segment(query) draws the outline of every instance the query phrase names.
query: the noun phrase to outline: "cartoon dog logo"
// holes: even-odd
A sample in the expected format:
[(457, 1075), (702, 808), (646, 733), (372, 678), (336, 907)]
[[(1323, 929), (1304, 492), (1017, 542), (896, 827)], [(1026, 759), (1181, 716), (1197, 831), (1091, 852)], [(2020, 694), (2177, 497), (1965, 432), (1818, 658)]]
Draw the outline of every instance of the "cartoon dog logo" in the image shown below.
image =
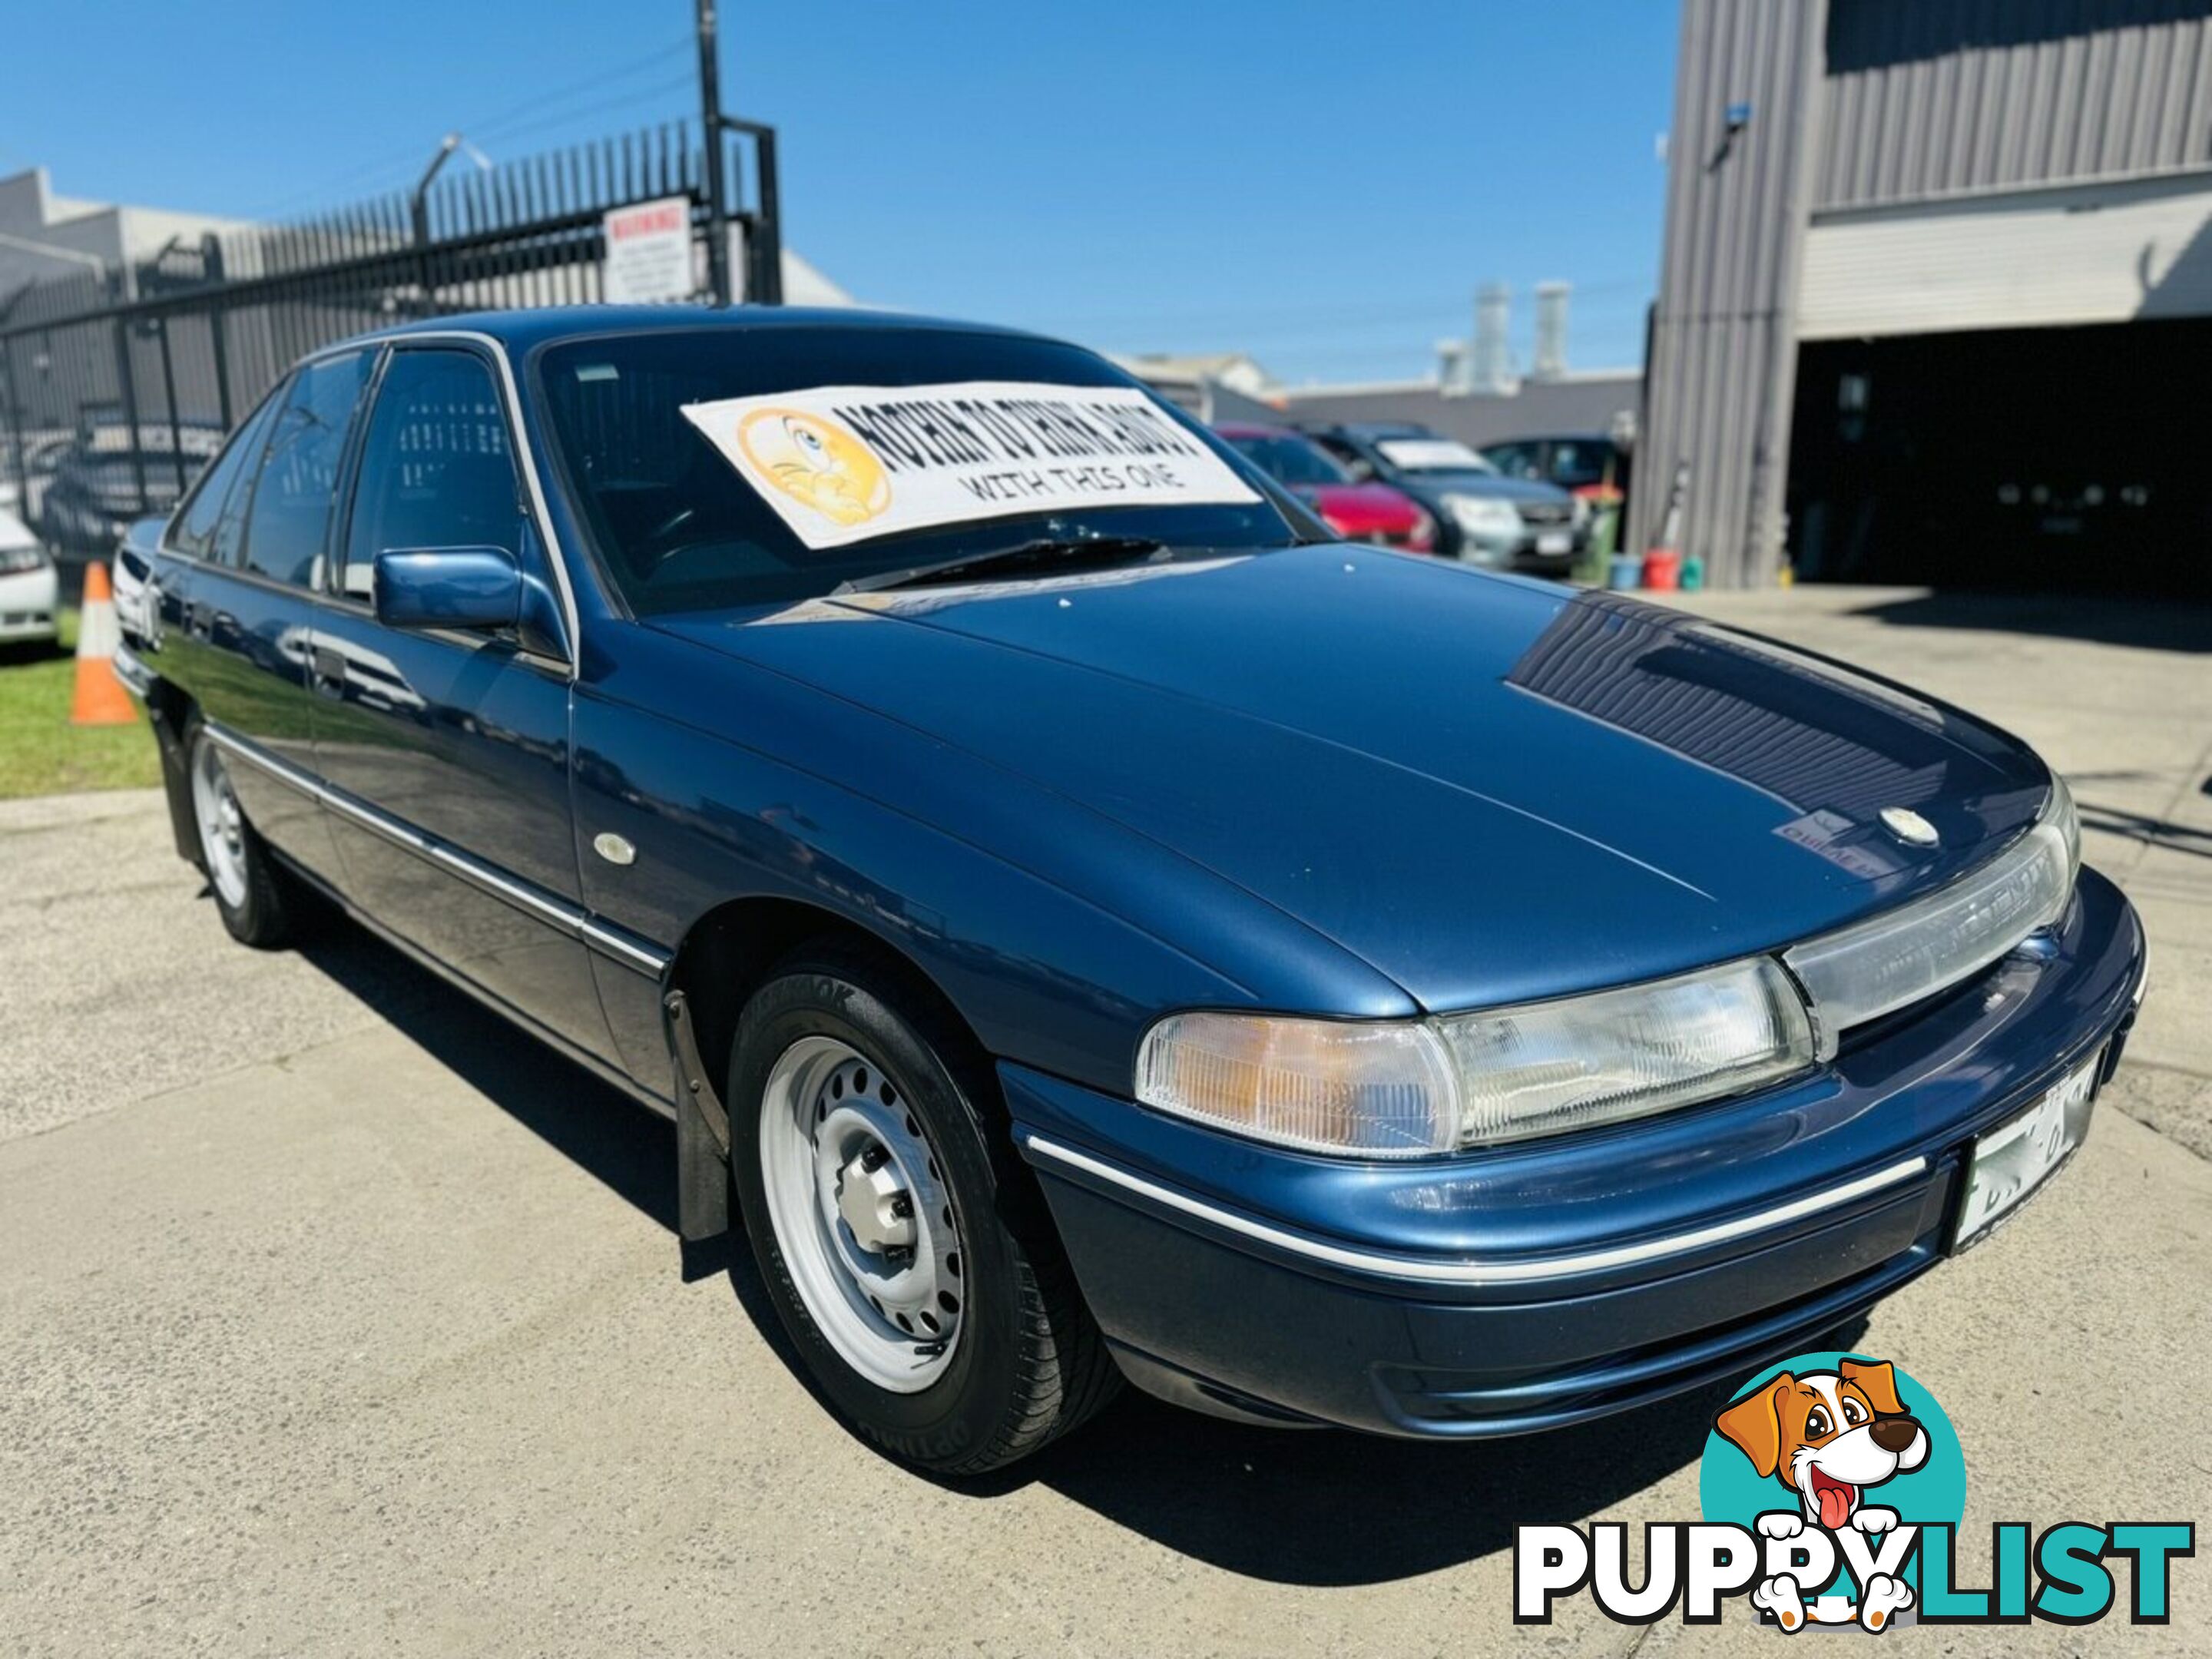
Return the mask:
[(761, 477), (787, 495), (840, 526), (853, 526), (878, 516), (890, 504), (890, 483), (882, 465), (864, 444), (837, 423), (817, 416), (789, 409), (763, 408), (746, 415), (738, 426), (738, 443)]
[[(1892, 1364), (1844, 1358), (1835, 1370), (1780, 1374), (1717, 1414), (1715, 1429), (1748, 1458), (1762, 1477), (1772, 1478), (1797, 1495), (1797, 1508), (1760, 1513), (1755, 1524), (1762, 1536), (1794, 1538), (1810, 1522), (1833, 1533), (1850, 1527), (1872, 1535), (1897, 1525), (1897, 1510), (1863, 1502), (1866, 1490), (1923, 1465), (1929, 1453), (1929, 1437), (1900, 1402)], [(1868, 1630), (1877, 1630), (1915, 1600), (1911, 1587), (1886, 1574), (1861, 1589), (1859, 1619)], [(1804, 1608), (1795, 1581), (1782, 1575), (1755, 1586), (1751, 1599), (1793, 1632), (1804, 1623)]]

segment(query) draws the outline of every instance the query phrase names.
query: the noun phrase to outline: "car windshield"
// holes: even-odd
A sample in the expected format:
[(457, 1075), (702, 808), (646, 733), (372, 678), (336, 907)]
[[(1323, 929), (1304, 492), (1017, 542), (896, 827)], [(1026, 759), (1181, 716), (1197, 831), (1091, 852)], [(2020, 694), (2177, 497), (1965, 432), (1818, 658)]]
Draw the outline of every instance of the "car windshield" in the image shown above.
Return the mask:
[[(1039, 542), (1154, 542), (1177, 554), (1288, 546), (1297, 534), (1229, 452), (1103, 359), (1073, 346), (949, 329), (793, 325), (757, 328), (673, 329), (559, 342), (538, 354), (532, 380), (549, 418), (560, 477), (608, 574), (638, 615), (793, 603), (890, 574)], [(1036, 574), (1035, 565), (1015, 562), (1008, 574)]]
[(1478, 453), (1457, 440), (1431, 436), (1407, 436), (1380, 439), (1375, 447), (1389, 465), (1405, 472), (1493, 472), (1497, 470)]
[(1293, 487), (1324, 487), (1347, 484), (1352, 480), (1342, 466), (1310, 441), (1288, 434), (1224, 434), (1229, 445), (1283, 485)]

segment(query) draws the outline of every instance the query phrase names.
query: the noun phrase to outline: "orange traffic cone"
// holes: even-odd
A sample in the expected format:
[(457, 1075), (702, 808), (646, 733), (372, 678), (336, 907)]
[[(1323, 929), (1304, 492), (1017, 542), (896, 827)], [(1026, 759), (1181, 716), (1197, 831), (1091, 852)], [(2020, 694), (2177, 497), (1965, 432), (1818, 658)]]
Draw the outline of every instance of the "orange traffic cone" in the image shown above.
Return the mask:
[(80, 613), (71, 722), (82, 726), (135, 723), (137, 717), (132, 701), (113, 671), (113, 657), (119, 641), (119, 631), (107, 571), (101, 563), (94, 562), (87, 567)]

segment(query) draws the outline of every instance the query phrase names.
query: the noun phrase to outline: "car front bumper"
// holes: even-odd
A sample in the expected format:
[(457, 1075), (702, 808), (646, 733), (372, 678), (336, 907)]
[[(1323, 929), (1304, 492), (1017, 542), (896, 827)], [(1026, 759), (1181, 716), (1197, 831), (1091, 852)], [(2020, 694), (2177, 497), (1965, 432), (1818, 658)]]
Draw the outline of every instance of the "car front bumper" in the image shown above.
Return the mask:
[(52, 564), (33, 569), (0, 574), (0, 642), (52, 639), (58, 636), (58, 597), (57, 572)]
[(2143, 937), (2131, 906), (2111, 883), (2087, 870), (2047, 957), (2021, 953), (1846, 1047), (1820, 1072), (1772, 1091), (1625, 1125), (1440, 1160), (1380, 1164), (1303, 1156), (1231, 1137), (1011, 1065), (1001, 1068), (1018, 1144), (1040, 1177), (1083, 1290), (1126, 1372), (1150, 1390), (1203, 1409), (1263, 1420), (1331, 1424), (1407, 1437), (1481, 1437), (1562, 1426), (1748, 1371), (1796, 1351), (1942, 1259), (1948, 1247), (1970, 1144), (2094, 1054), (2109, 1076), (2142, 992)]
[[(1578, 529), (1548, 527), (1540, 532), (1526, 528), (1510, 534), (1484, 535), (1461, 528), (1459, 556), (1464, 562), (1487, 568), (1539, 574), (1565, 574), (1587, 545), (1587, 532)], [(1545, 536), (1565, 537), (1565, 544), (1553, 552), (1539, 551)]]

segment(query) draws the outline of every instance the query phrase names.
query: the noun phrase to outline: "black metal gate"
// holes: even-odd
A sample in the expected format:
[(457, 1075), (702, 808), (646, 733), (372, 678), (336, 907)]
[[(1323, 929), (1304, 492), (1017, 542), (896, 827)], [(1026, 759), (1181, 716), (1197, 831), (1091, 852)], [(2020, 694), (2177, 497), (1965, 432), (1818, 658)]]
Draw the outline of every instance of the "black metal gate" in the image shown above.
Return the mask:
[[(451, 139), (416, 188), (363, 201), (305, 222), (170, 244), (152, 259), (125, 270), (71, 275), (0, 296), (0, 481), (14, 484), (19, 514), (59, 557), (104, 557), (131, 519), (168, 509), (228, 432), (293, 360), (318, 346), (381, 325), (489, 308), (595, 303), (601, 301), (605, 216), (636, 203), (684, 198), (691, 225), (696, 300), (781, 301), (773, 130), (724, 118), (716, 141), (749, 144), (753, 166), (708, 166), (695, 125), (678, 122), (490, 168), (446, 168), (458, 143)], [(708, 241), (726, 224), (740, 246), (735, 260), (714, 259)], [(710, 171), (728, 182), (720, 212), (708, 198)], [(740, 295), (714, 292), (732, 269), (744, 274)]]

